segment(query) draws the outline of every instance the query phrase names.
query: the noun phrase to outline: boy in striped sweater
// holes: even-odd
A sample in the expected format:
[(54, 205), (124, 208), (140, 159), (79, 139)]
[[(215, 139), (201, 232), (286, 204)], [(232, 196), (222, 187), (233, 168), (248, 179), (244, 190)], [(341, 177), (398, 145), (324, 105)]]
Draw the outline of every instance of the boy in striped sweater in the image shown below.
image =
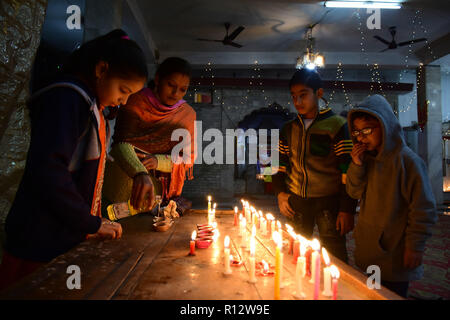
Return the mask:
[(311, 238), (315, 224), (317, 224), (320, 236), (320, 242), (327, 250), (342, 261), (347, 262), (347, 253), (345, 239), (345, 234), (353, 229), (355, 208), (357, 201), (349, 197), (345, 189), (346, 172), (351, 160), (350, 155), (352, 148), (352, 142), (349, 136), (346, 119), (334, 113), (331, 109), (319, 110), (319, 100), (323, 95), (323, 87), (321, 78), (316, 71), (301, 69), (296, 72), (291, 79), (289, 85), (294, 104), (298, 112), (297, 118), (285, 124), (280, 133), (279, 150), (280, 162), (279, 171), (273, 178), (274, 191), (277, 196), (280, 212), (285, 216), (293, 220), (295, 230), (307, 238)]

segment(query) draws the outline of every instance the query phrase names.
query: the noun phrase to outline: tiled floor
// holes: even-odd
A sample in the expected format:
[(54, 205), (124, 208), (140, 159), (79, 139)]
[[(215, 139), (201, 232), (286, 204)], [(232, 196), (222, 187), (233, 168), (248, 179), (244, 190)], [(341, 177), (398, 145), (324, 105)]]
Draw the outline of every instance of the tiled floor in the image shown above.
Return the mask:
[[(433, 228), (433, 236), (428, 240), (424, 256), (424, 276), (421, 280), (410, 283), (409, 295), (409, 299), (432, 300), (441, 299), (450, 300), (450, 208), (445, 207), (441, 207), (439, 211), (439, 219)], [(279, 215), (279, 211), (274, 196), (257, 196), (241, 195), (258, 209), (275, 214)], [(354, 265), (353, 250), (354, 252), (354, 241), (351, 232), (347, 236), (347, 246), (349, 254), (349, 264)], [(237, 197), (232, 201), (225, 201), (215, 200), (218, 204), (219, 208), (227, 209), (231, 209), (240, 202), (241, 197)], [(199, 202), (195, 200), (195, 207), (201, 207), (200, 203), (206, 200)], [(206, 208), (206, 202), (202, 205)]]

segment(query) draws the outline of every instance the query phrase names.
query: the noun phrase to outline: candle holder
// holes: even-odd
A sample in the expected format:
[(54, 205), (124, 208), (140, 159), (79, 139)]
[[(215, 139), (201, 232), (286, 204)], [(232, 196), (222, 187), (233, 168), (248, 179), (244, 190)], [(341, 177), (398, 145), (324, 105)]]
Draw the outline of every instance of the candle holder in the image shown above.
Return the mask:
[(267, 268), (265, 271), (264, 267), (264, 263), (261, 261), (260, 261), (256, 263), (256, 275), (261, 277), (272, 276), (274, 275), (274, 266), (269, 263), (267, 263)]
[(234, 267), (239, 267), (243, 264), (242, 260), (238, 259), (237, 260), (234, 256), (230, 263), (231, 266)]
[(196, 247), (200, 249), (204, 249), (209, 247), (213, 241), (212, 239), (208, 238), (197, 238), (196, 241)]

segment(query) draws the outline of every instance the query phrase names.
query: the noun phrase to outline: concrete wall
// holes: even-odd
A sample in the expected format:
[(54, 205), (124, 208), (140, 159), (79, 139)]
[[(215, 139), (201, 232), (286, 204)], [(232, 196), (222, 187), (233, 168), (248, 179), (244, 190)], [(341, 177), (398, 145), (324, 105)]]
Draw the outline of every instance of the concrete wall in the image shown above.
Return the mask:
[(15, 0), (17, 1), (0, 1), (0, 120), (0, 225), (4, 221), (14, 198), (20, 180), (24, 170), (26, 155), (29, 143), (30, 124), (27, 109), (25, 105), (28, 93), (31, 66), (40, 41), (40, 33), (44, 18), (47, 1)]

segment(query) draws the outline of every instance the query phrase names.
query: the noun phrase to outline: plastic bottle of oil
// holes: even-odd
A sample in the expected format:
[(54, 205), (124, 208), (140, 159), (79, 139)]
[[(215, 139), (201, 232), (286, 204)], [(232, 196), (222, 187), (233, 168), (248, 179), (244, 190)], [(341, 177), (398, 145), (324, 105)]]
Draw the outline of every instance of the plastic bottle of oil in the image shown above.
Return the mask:
[(159, 212), (159, 208), (161, 201), (161, 196), (157, 195), (155, 197), (155, 204), (150, 210), (146, 209), (140, 210), (136, 210), (130, 203), (130, 201), (112, 204), (107, 207), (108, 216), (111, 221), (115, 221), (144, 212), (155, 211), (155, 207), (158, 213)]

